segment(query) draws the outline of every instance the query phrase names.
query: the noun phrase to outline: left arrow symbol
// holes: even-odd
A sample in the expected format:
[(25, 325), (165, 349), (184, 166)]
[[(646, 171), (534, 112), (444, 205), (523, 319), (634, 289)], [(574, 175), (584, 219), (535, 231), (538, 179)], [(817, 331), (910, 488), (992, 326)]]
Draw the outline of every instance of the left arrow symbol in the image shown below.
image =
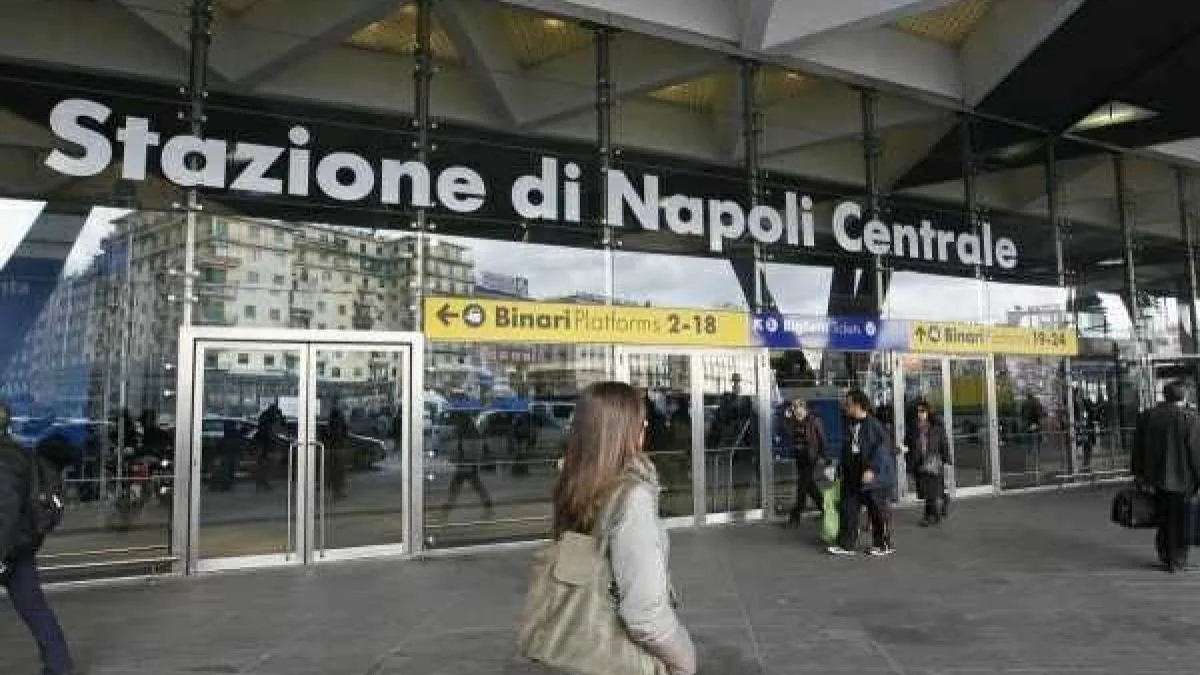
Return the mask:
[(451, 311), (451, 305), (447, 303), (443, 305), (437, 313), (437, 316), (442, 323), (447, 326), (450, 325), (451, 320), (459, 318), (459, 314)]

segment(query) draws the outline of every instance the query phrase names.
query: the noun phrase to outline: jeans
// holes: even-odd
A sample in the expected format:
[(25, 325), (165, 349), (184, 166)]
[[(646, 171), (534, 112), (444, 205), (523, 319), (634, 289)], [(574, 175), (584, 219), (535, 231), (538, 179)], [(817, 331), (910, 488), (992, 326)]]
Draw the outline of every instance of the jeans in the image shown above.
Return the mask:
[(936, 474), (921, 474), (917, 477), (921, 485), (921, 492), (924, 499), (925, 507), (924, 517), (926, 521), (937, 522), (941, 520), (945, 498), (944, 476)]
[(844, 485), (841, 498), (840, 511), (839, 545), (846, 550), (854, 550), (858, 547), (859, 517), (861, 509), (865, 505), (871, 524), (873, 546), (880, 548), (891, 548), (893, 544), (892, 537), (891, 506), (887, 489), (862, 490), (860, 486)]
[(63, 632), (43, 593), (34, 554), (20, 554), (8, 563), (8, 571), (0, 580), (6, 588), (14, 609), (28, 627), (37, 644), (43, 666), (42, 675), (65, 675), (72, 670), (72, 664)]

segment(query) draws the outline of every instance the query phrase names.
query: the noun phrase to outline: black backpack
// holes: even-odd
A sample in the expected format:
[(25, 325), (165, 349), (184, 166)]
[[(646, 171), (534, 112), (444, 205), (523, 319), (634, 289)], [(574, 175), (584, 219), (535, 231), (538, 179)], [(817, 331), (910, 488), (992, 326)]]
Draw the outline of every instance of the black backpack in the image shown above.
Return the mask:
[(61, 471), (50, 461), (35, 454), (30, 454), (30, 488), (29, 493), (31, 526), (34, 537), (39, 542), (62, 522), (65, 509), (64, 483)]

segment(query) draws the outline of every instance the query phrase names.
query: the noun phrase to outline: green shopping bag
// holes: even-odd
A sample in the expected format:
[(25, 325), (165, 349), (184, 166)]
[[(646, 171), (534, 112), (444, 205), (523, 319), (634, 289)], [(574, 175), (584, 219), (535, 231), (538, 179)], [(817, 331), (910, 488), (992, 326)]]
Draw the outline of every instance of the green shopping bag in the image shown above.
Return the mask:
[(840, 524), (838, 511), (841, 479), (833, 481), (822, 490), (823, 513), (820, 525), (820, 539), (826, 544), (833, 544), (837, 538)]

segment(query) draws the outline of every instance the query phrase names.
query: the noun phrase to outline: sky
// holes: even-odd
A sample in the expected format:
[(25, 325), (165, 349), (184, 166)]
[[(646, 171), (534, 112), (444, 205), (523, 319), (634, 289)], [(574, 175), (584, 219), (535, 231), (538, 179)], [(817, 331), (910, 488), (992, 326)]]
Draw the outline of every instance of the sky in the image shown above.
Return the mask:
[[(114, 229), (114, 221), (128, 214), (131, 210), (102, 207), (94, 207), (90, 212), (67, 258), (63, 272), (64, 276), (73, 276), (86, 270), (90, 262), (101, 250), (101, 243)], [(45, 202), (5, 199), (0, 199), (0, 271), (3, 268), (44, 210)]]

